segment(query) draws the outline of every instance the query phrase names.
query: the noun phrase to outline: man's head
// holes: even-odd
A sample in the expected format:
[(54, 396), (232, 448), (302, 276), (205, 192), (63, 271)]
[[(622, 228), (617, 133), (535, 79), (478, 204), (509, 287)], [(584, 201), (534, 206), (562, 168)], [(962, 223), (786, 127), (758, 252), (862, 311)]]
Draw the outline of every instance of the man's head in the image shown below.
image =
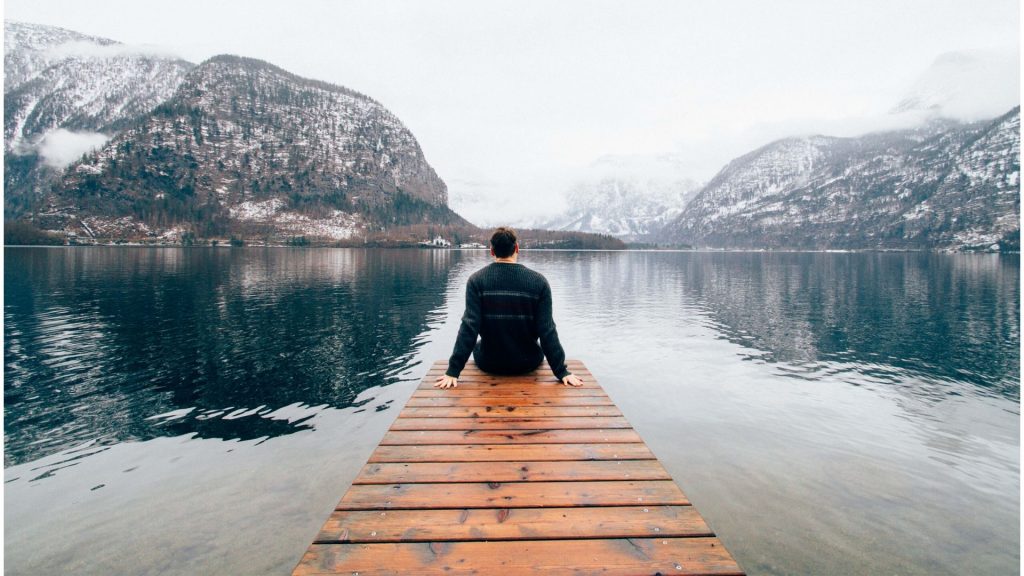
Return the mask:
[(492, 254), (498, 258), (506, 258), (512, 256), (517, 250), (517, 238), (515, 232), (511, 228), (505, 227), (499, 227), (493, 233), (490, 240)]

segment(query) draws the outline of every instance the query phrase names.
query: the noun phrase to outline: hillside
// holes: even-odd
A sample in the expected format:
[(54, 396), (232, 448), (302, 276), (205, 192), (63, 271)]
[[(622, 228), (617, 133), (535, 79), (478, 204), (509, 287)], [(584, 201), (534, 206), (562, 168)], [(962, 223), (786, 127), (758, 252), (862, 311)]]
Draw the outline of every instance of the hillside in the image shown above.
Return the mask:
[(658, 241), (721, 248), (879, 249), (1017, 249), (1019, 245), (1019, 121), (1019, 106), (996, 120), (969, 124), (936, 121), (922, 129), (873, 134), (858, 138), (807, 137), (782, 139), (728, 163), (694, 198), (679, 217), (669, 223), (658, 235)]
[(421, 223), (467, 224), (447, 208), (446, 186), (426, 161), (413, 135), (383, 106), (360, 93), (318, 81), (301, 78), (265, 62), (232, 56), (217, 56), (191, 70), (173, 96), (66, 173), (39, 220), (48, 228), (58, 228), (80, 236), (117, 237), (151, 237), (191, 233), (201, 236), (238, 235), (301, 235), (338, 240), (371, 230)]

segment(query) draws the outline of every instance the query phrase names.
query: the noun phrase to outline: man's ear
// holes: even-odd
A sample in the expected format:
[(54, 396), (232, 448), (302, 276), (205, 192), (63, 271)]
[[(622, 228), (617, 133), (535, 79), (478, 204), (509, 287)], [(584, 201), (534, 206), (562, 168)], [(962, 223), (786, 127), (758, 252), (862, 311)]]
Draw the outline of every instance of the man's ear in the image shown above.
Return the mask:
[(490, 249), (490, 254), (492, 257), (496, 255), (495, 254), (493, 247), (491, 248)]
[(517, 241), (514, 246), (514, 254), (519, 252), (519, 245)]

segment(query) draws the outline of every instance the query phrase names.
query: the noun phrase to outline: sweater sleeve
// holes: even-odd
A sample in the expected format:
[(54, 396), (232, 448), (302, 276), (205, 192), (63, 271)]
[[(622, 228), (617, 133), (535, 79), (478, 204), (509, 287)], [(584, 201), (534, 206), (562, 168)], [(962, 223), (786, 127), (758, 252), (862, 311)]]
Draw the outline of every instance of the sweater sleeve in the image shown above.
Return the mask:
[(446, 375), (458, 378), (475, 346), (480, 327), (481, 309), (480, 294), (473, 281), (469, 281), (466, 288), (466, 304), (453, 352), (450, 357)]
[(555, 376), (560, 380), (570, 374), (565, 362), (565, 354), (559, 340), (553, 316), (552, 296), (549, 285), (545, 282), (539, 299), (537, 319), (538, 324), (537, 329), (542, 350)]

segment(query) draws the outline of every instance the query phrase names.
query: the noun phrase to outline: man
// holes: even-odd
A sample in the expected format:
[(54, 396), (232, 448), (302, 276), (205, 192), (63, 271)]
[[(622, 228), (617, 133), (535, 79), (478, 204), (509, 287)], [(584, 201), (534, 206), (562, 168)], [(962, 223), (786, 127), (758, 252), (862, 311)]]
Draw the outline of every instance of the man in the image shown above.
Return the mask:
[(458, 378), (471, 353), (479, 367), (486, 372), (500, 374), (522, 374), (536, 369), (546, 357), (554, 375), (566, 386), (581, 386), (584, 382), (566, 368), (564, 352), (560, 344), (552, 314), (552, 301), (550, 287), (544, 276), (517, 263), (519, 248), (513, 229), (502, 227), (495, 230), (490, 240), (491, 252), (495, 262), (474, 273), (467, 282), (465, 311), (446, 374), (438, 378), (433, 387), (449, 388), (458, 386)]

